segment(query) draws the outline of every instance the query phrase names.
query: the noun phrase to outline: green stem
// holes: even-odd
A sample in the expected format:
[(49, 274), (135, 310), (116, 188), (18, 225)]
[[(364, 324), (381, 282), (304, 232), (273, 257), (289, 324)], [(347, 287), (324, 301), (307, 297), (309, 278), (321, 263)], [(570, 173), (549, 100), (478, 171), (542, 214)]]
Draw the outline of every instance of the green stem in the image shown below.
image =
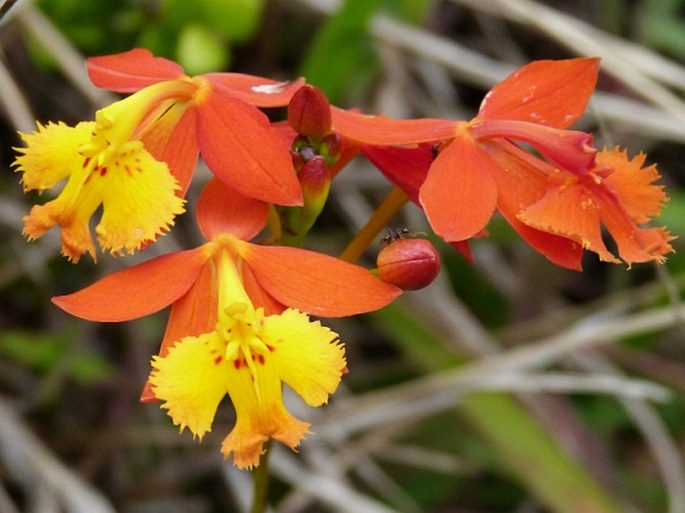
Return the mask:
[(271, 438), (265, 444), (265, 451), (261, 456), (259, 465), (253, 472), (253, 487), (254, 485), (253, 500), (251, 513), (264, 513), (266, 509), (268, 489), (269, 480), (268, 463), (271, 445)]
[(385, 199), (369, 219), (365, 225), (340, 255), (340, 259), (350, 262), (354, 262), (359, 259), (364, 252), (390, 221), (405, 205), (410, 200), (407, 195), (400, 187), (394, 187)]

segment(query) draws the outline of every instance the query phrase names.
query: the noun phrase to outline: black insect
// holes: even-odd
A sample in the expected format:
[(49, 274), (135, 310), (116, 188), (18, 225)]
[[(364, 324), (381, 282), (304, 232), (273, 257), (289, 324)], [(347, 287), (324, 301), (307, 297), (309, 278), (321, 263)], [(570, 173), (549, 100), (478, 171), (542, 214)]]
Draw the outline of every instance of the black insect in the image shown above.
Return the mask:
[(413, 237), (417, 235), (426, 235), (422, 232), (418, 232), (411, 228), (406, 227), (402, 228), (387, 228), (386, 234), (382, 236), (380, 241), (383, 246), (386, 246), (397, 240), (402, 239), (408, 237)]

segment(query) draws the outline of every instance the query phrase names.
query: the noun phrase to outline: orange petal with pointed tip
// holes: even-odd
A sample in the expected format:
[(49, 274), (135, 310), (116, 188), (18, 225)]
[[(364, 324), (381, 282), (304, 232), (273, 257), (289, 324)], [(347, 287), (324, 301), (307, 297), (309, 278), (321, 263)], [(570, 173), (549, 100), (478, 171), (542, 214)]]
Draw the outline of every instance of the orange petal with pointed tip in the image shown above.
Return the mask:
[(431, 166), (426, 179), (420, 190), (420, 201), (433, 230), (447, 242), (464, 240), (473, 236), (484, 228), (494, 212), (497, 198), (497, 188), (492, 174), (498, 171), (497, 166), (469, 135), (462, 133), (451, 143), (441, 151)]
[(535, 61), (519, 69), (494, 87), (484, 98), (477, 117), (487, 119), (503, 119), (527, 121), (559, 128), (565, 128), (573, 124), (584, 112), (588, 101), (594, 90), (599, 68), (599, 58), (580, 58), (555, 61), (551, 60)]
[(286, 106), (295, 92), (304, 84), (304, 79), (301, 78), (293, 81), (281, 82), (253, 75), (234, 73), (209, 73), (201, 75), (209, 81), (216, 92), (237, 98), (257, 107), (275, 107)]
[(340, 317), (377, 310), (387, 305), (401, 293), (399, 289), (381, 281), (363, 268), (323, 254), (297, 248), (274, 246), (266, 246), (244, 243), (240, 249), (241, 256), (254, 274), (257, 281), (271, 296), (284, 305), (296, 308), (309, 314), (326, 317)]
[(265, 315), (278, 315), (286, 309), (285, 305), (279, 302), (270, 295), (259, 283), (253, 272), (249, 266), (242, 266), (242, 276), (244, 288), (256, 308), (263, 308)]
[(435, 157), (432, 145), (427, 143), (412, 147), (388, 146), (366, 146), (362, 148), (363, 155), (394, 184), (403, 189), (414, 203), (419, 204), (419, 190), (426, 178), (429, 169)]
[(577, 271), (582, 271), (582, 263), (583, 249), (579, 243), (571, 239), (534, 229), (519, 221), (513, 214), (513, 213), (502, 208), (500, 211), (511, 226), (519, 235), (523, 239), (534, 249), (543, 255), (553, 263), (561, 267)]
[(460, 241), (450, 243), (451, 246), (467, 260), (471, 265), (474, 261), (474, 258), (468, 240)]
[(268, 216), (268, 204), (258, 200), (241, 195), (228, 187), (218, 179), (214, 178), (208, 182), (199, 196), (196, 208), (196, 217), (198, 225), (205, 238), (209, 240), (222, 233), (231, 233), (241, 239), (248, 240), (257, 235), (265, 227)]
[(52, 302), (67, 312), (83, 319), (100, 322), (119, 322), (146, 316), (162, 309), (184, 294), (194, 282), (201, 270), (207, 258), (199, 248), (185, 251), (163, 255), (133, 267), (114, 273), (75, 293), (52, 298)]
[(165, 113), (161, 120), (156, 123), (153, 130), (148, 131), (141, 139), (147, 150), (158, 160), (165, 162), (168, 166), (170, 171), (178, 181), (180, 188), (177, 194), (183, 198), (189, 186), (197, 164), (199, 150), (197, 138), (197, 129), (196, 112), (192, 109), (183, 110), (180, 106), (176, 105)]
[(199, 119), (198, 135), (201, 154), (214, 174), (228, 186), (242, 194), (270, 203), (292, 206), (301, 205), (302, 199), (301, 191), (288, 149), (280, 137), (270, 129), (268, 118), (255, 108), (239, 100), (221, 95), (209, 90), (206, 97), (197, 104)]
[[(164, 357), (175, 343), (187, 336), (198, 336), (204, 333), (209, 333), (215, 329), (217, 321), (217, 288), (214, 280), (215, 270), (209, 261), (203, 267), (188, 291), (175, 301), (172, 305), (166, 329), (158, 355)], [(148, 378), (139, 401), (147, 403), (157, 401)]]
[(428, 118), (412, 120), (402, 120), (379, 116), (372, 116), (331, 106), (331, 111), (333, 122), (333, 130), (338, 132), (344, 137), (364, 144), (385, 146), (409, 144), (437, 141), (454, 137), (455, 131), (455, 121)]
[(93, 57), (86, 59), (86, 69), (91, 80), (97, 87), (119, 92), (135, 92), (145, 87), (162, 81), (176, 79), (185, 75), (181, 66), (174, 62), (164, 58), (156, 57), (147, 49), (137, 48), (121, 53), (112, 55)]

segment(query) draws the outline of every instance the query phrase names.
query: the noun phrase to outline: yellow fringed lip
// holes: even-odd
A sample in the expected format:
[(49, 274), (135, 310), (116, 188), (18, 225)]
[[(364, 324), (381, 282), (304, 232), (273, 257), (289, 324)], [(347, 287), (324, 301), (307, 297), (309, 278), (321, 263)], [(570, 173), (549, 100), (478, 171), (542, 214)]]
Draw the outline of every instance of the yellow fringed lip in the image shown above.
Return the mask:
[(20, 153), (14, 164), (18, 172), (23, 172), (22, 183), (25, 190), (37, 190), (41, 193), (66, 179), (66, 184), (56, 198), (42, 205), (36, 205), (24, 219), (24, 233), (31, 240), (38, 238), (55, 226), (61, 226), (62, 253), (75, 263), (86, 252), (96, 259), (95, 247), (89, 225), (90, 219), (102, 205), (102, 216), (95, 228), (100, 248), (113, 254), (131, 253), (155, 239), (172, 225), (175, 216), (184, 212), (184, 200), (177, 196), (178, 184), (165, 163), (155, 160), (139, 141), (124, 141), (116, 145), (110, 144), (89, 156), (83, 155), (83, 147), (90, 145), (95, 137), (107, 137), (107, 130), (96, 132), (96, 122), (83, 122), (71, 128), (61, 123), (38, 124), (38, 130), (30, 134), (20, 134), (27, 147), (17, 149)]
[(287, 384), (311, 406), (320, 406), (336, 390), (346, 365), (343, 348), (336, 333), (318, 323), (310, 321), (307, 315), (294, 309), (288, 309), (279, 314), (266, 316), (261, 308), (255, 309), (244, 289), (235, 262), (231, 258), (223, 257), (218, 265), (218, 321), (215, 331), (184, 338), (174, 344), (165, 355), (153, 358), (150, 384), (155, 395), (181, 430), (187, 428), (200, 439), (210, 430), (219, 403), (225, 395), (229, 395), (236, 411), (236, 425), (223, 443), (221, 450), (226, 459), (233, 455), (235, 465), (241, 468), (252, 468), (258, 465), (264, 442), (271, 437), (294, 449), (309, 430), (309, 424), (294, 418), (287, 412), (282, 399), (282, 383)]

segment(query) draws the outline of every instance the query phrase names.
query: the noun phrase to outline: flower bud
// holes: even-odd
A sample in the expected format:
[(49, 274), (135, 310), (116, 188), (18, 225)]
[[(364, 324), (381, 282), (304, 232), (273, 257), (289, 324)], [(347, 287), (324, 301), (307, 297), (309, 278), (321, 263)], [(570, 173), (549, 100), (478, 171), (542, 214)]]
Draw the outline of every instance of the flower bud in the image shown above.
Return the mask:
[(306, 161), (299, 172), (298, 177), (302, 188), (303, 200), (303, 207), (281, 207), (276, 209), (280, 214), (283, 232), (281, 241), (289, 245), (299, 245), (318, 217), (326, 203), (330, 189), (331, 175), (325, 159), (317, 155)]
[(302, 189), (304, 200), (304, 207), (314, 205), (316, 210), (320, 211), (322, 209), (327, 197), (331, 179), (328, 166), (324, 158), (320, 156), (315, 156), (306, 161), (298, 176)]
[(380, 251), (377, 258), (377, 265), (380, 279), (406, 290), (415, 290), (423, 288), (430, 284), (437, 276), (440, 270), (441, 262), (439, 254), (431, 242), (425, 239), (399, 239), (392, 242)]
[(292, 97), (288, 106), (288, 121), (291, 127), (299, 134), (313, 138), (320, 139), (331, 133), (332, 127), (332, 121), (330, 105), (326, 96), (320, 89), (310, 85), (303, 85)]
[(321, 140), (320, 151), (321, 155), (324, 156), (329, 167), (332, 167), (338, 160), (340, 156), (342, 147), (342, 141), (340, 136), (337, 132), (333, 132), (324, 137), (322, 141)]

